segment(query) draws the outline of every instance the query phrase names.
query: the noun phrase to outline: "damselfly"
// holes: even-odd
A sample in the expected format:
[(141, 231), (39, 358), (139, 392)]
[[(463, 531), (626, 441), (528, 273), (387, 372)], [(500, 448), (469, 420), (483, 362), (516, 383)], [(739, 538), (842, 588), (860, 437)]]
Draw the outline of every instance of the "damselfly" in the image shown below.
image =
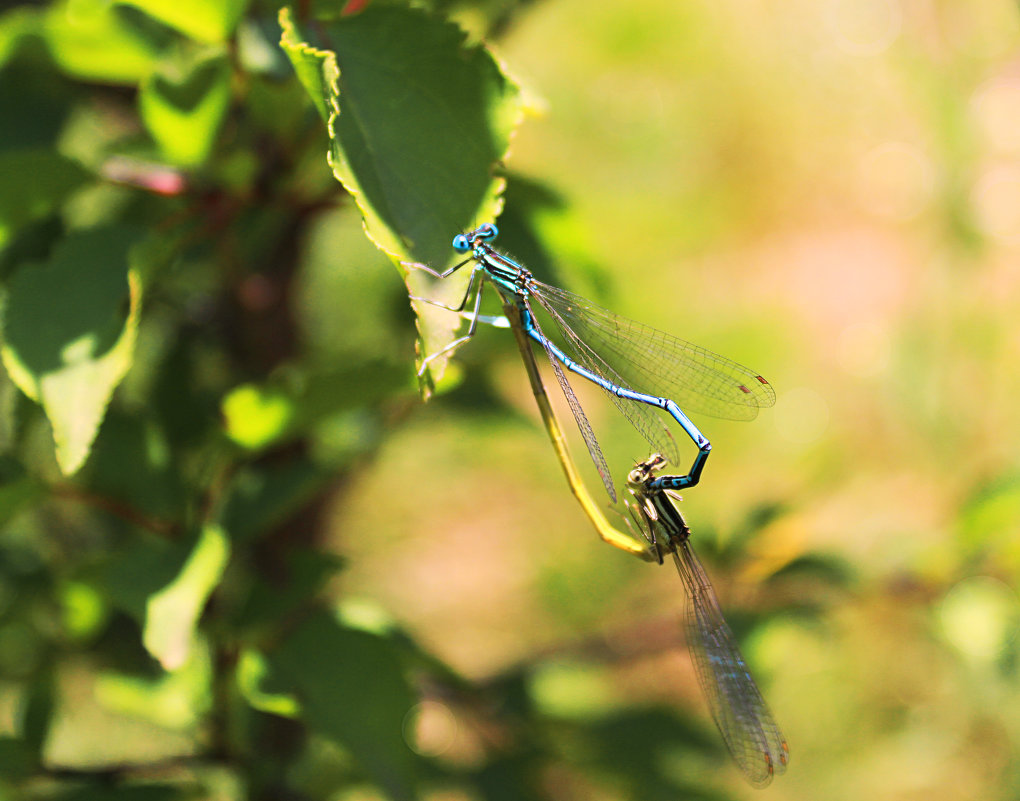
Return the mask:
[(661, 565), (664, 552), (671, 553), (686, 591), (686, 631), (688, 648), (701, 686), (715, 722), (730, 753), (749, 781), (756, 786), (766, 786), (773, 776), (784, 772), (790, 759), (788, 746), (750, 673), (734, 637), (722, 614), (716, 595), (705, 571), (690, 543), (691, 530), (670, 497), (674, 493), (655, 487), (657, 471), (665, 466), (666, 460), (657, 453), (646, 461), (637, 464), (628, 476), (628, 488), (633, 498), (628, 510), (651, 545)]
[[(675, 461), (679, 455), (671, 434), (654, 409), (665, 410), (684, 430), (699, 450), (687, 474), (680, 476), (661, 476), (653, 481), (653, 489), (680, 489), (697, 484), (712, 446), (680, 407), (712, 416), (740, 420), (752, 420), (760, 408), (773, 405), (776, 396), (768, 381), (751, 369), (688, 342), (610, 312), (573, 293), (538, 281), (521, 265), (495, 250), (491, 244), (498, 234), (496, 226), (487, 222), (469, 233), (454, 237), (453, 249), (469, 257), (441, 273), (423, 265), (414, 265), (439, 278), (446, 278), (471, 261), (475, 264), (464, 297), (458, 306), (446, 306), (424, 298), (414, 298), (462, 314), (473, 296), (474, 301), (467, 333), (421, 361), (420, 375), (431, 361), (456, 349), (474, 335), (479, 319), (485, 277), (490, 280), (505, 302), (512, 302), (518, 307), (525, 332), (544, 348), (609, 496), (616, 501), (615, 487), (606, 461), (590, 424), (565, 375), (564, 368), (600, 386), (649, 443)], [(551, 318), (561, 335), (567, 353), (544, 335), (531, 304), (532, 300)]]

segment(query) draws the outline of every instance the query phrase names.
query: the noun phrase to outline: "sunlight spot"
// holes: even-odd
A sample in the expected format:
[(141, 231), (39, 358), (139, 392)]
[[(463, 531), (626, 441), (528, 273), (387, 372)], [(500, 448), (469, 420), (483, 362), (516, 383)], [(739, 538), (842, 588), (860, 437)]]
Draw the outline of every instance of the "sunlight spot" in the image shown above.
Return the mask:
[(457, 738), (458, 728), (457, 719), (447, 705), (440, 702), (426, 700), (411, 708), (405, 717), (403, 728), (403, 734), (405, 741), (416, 753), (428, 757), (440, 756), (449, 750)]
[(987, 576), (977, 576), (962, 580), (949, 590), (943, 600), (939, 613), (939, 617), (944, 637), (962, 654), (976, 661), (988, 662), (994, 660), (1002, 651), (1015, 632), (1020, 608), (1015, 592), (1001, 580)]

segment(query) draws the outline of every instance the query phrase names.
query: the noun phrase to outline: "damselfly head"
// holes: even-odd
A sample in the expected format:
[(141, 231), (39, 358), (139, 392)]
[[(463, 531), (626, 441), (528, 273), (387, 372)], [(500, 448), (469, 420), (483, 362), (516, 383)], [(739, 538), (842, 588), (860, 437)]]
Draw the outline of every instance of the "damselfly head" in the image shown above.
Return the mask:
[(466, 234), (460, 234), (454, 237), (453, 242), (453, 248), (459, 253), (466, 253), (472, 250), (477, 242), (489, 242), (495, 239), (498, 235), (498, 228), (492, 223), (485, 223), (474, 230)]
[(660, 470), (668, 464), (668, 460), (662, 454), (654, 453), (645, 461), (636, 463), (634, 467), (628, 476), (628, 484), (634, 486), (641, 487), (649, 480), (654, 478), (656, 471)]

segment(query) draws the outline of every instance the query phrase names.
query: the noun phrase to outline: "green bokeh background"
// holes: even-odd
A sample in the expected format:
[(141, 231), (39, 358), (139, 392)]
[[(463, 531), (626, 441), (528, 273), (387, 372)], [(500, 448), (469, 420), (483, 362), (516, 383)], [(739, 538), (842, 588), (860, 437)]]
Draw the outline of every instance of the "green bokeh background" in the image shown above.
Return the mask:
[[(1020, 794), (1020, 602), (1020, 119), (1020, 10), (1014, 2), (910, 3), (893, 0), (792, 0), (786, 3), (545, 0), (537, 4), (444, 7), (462, 26), (486, 40), (523, 89), (529, 113), (510, 144), (503, 244), (557, 282), (625, 314), (753, 366), (775, 385), (778, 403), (751, 424), (696, 420), (715, 446), (701, 485), (686, 493), (683, 507), (724, 608), (792, 750), (790, 769), (765, 792), (775, 799), (1008, 799)], [(473, 725), (464, 705), (426, 682), (419, 729), (404, 732), (419, 754), (450, 772), (505, 771), (504, 778), (420, 785), (422, 798), (631, 798), (646, 760), (678, 783), (675, 797), (754, 797), (723, 756), (682, 644), (682, 587), (671, 567), (645, 564), (601, 545), (571, 498), (542, 428), (511, 336), (486, 328), (454, 360), (434, 399), (422, 406), (411, 390), (414, 326), (399, 273), (362, 233), (360, 214), (348, 197), (301, 217), (287, 301), (298, 338), (285, 359), (236, 359), (235, 335), (205, 331), (196, 416), (258, 444), (264, 432), (243, 429), (246, 415), (273, 428), (272, 393), (317, 377), (349, 398), (297, 432), (318, 468), (311, 495), (316, 546), (345, 560), (327, 592), (353, 627), (386, 631), (389, 621), (478, 693), (507, 705), (518, 691), (550, 726), (521, 750), (549, 748), (563, 757), (529, 773), (529, 795), (515, 789), (524, 772), (484, 758), (506, 732)], [(60, 700), (44, 749), (49, 765), (99, 766), (203, 752), (202, 717), (215, 701), (195, 697), (219, 663), (160, 675), (167, 708), (154, 715), (156, 696), (101, 674), (88, 642), (55, 661)], [(307, 798), (373, 799), (386, 792), (366, 783), (328, 733), (284, 766)], [(6, 613), (0, 632), (0, 731), (19, 731), (27, 680), (49, 668), (32, 655), (36, 617)], [(2, 537), (26, 553), (46, 552), (56, 530), (102, 541), (107, 522), (64, 495), (9, 518)], [(138, 413), (148, 368), (171, 357), (176, 307), (153, 306), (139, 336), (137, 360), (112, 409)], [(601, 759), (571, 727), (596, 727), (636, 709), (677, 716), (692, 727), (691, 748), (657, 751), (654, 726), (618, 727)], [(599, 393), (573, 382), (613, 466), (644, 458), (646, 446)], [(84, 630), (101, 631), (105, 614), (67, 559), (46, 571)], [(192, 303), (237, 277), (213, 278), (197, 258), (173, 275)], [(56, 485), (38, 413), (22, 412), (24, 450)], [(320, 131), (311, 155), (289, 173), (334, 193)], [(162, 491), (188, 493), (210, 451), (196, 450)], [(215, 798), (242, 797), (243, 770), (226, 761)], [(280, 107), (308, 102), (292, 80)], [(234, 415), (223, 400), (241, 384), (262, 389), (234, 397)], [(292, 453), (269, 453), (271, 469), (286, 469)], [(271, 327), (241, 336), (253, 352)], [(23, 596), (10, 590), (0, 601), (9, 613)], [(4, 379), (4, 408), (22, 402)], [(254, 195), (251, 215), (274, 216)], [(257, 300), (259, 282), (236, 281)]]

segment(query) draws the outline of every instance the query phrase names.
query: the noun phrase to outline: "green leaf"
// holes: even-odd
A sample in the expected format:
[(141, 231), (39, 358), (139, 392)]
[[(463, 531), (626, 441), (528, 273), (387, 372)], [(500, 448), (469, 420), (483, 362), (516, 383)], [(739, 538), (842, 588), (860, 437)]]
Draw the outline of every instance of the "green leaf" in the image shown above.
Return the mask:
[(188, 559), (175, 579), (148, 599), (143, 641), (146, 649), (170, 672), (186, 664), (191, 654), (197, 624), (209, 596), (218, 585), (226, 567), (230, 552), (230, 542), (223, 530), (213, 525), (205, 525)]
[(298, 79), (304, 87), (323, 120), (328, 121), (330, 117), (337, 90), (336, 83), (338, 76), (335, 54), (327, 50), (321, 50), (305, 42), (292, 20), (290, 9), (285, 7), (280, 10), (279, 20), (282, 31), (280, 45), (291, 61)]
[(124, 14), (124, 9), (104, 0), (70, 0), (50, 6), (44, 26), (46, 38), (54, 59), (61, 68), (75, 78), (119, 84), (135, 84), (151, 72), (155, 65), (165, 40), (158, 32), (141, 26)]
[(232, 34), (245, 10), (250, 0), (164, 0), (121, 0), (140, 9), (169, 26), (194, 39), (206, 42), (222, 42)]
[[(281, 10), (282, 45), (321, 114), (326, 115), (330, 134), (330, 163), (336, 176), (354, 197), (364, 218), (366, 231), (378, 246), (396, 260), (418, 262), (438, 267), (452, 260), (451, 240), (456, 233), (499, 216), (504, 179), (495, 176), (523, 111), (518, 88), (483, 45), (466, 45), (466, 34), (456, 26), (417, 8), (379, 5), (321, 26), (327, 43), (316, 48), (297, 27), (288, 9)], [(455, 315), (427, 305), (416, 305), (423, 352), (435, 352), (451, 341), (462, 320)], [(443, 299), (451, 300), (463, 293), (469, 275), (465, 274), (445, 283)], [(411, 294), (422, 294), (422, 286), (416, 279)], [(433, 371), (440, 376), (443, 365), (438, 359)]]
[(270, 662), (283, 680), (290, 685), (302, 705), (303, 715), (308, 725), (347, 748), (384, 790), (397, 799), (415, 798), (415, 766), (413, 754), (403, 738), (402, 731), (405, 719), (415, 699), (401, 668), (395, 648), (384, 638), (367, 632), (345, 628), (325, 612), (308, 619), (270, 655)]
[(19, 227), (28, 222), (42, 217), (52, 212), (68, 194), (89, 180), (89, 174), (76, 163), (51, 150), (30, 148), (4, 151), (0, 153), (0, 249), (5, 246)]
[(141, 302), (141, 289), (136, 270), (129, 266), (129, 251), (141, 233), (128, 227), (112, 226), (71, 234), (55, 247), (48, 263), (23, 265), (11, 280), (3, 322), (5, 342), (0, 355), (12, 379), (25, 394), (42, 405), (53, 428), (58, 463), (65, 474), (75, 473), (86, 459), (113, 391), (131, 365)]
[(168, 161), (186, 167), (202, 164), (211, 153), (219, 127), (228, 109), (230, 98), (230, 67), (225, 54), (217, 52), (167, 60), (142, 84), (139, 95), (139, 106), (142, 119)]

